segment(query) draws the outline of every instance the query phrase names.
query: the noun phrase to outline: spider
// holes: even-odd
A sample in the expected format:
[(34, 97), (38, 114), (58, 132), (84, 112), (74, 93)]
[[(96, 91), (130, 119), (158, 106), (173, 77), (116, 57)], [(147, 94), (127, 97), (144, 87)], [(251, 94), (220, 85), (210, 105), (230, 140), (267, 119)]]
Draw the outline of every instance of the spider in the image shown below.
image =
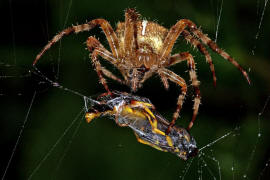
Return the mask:
[(97, 100), (92, 101), (92, 103), (85, 116), (87, 122), (90, 123), (93, 119), (97, 117), (106, 115), (110, 117), (114, 117), (114, 121), (121, 127), (128, 127), (132, 129), (138, 141), (139, 142), (150, 146), (161, 151), (168, 152), (175, 154), (182, 159), (186, 160), (197, 155), (199, 151), (197, 147), (195, 139), (191, 136), (187, 130), (181, 127), (173, 126), (168, 134), (165, 133), (170, 123), (156, 111), (154, 106), (149, 99), (143, 97), (135, 96), (131, 94), (123, 92), (113, 91), (111, 95), (105, 95), (101, 97)]
[[(209, 53), (204, 45), (206, 45), (231, 63), (240, 70), (250, 84), (250, 80), (246, 72), (228, 53), (218, 47), (218, 45), (199, 29), (193, 22), (188, 19), (181, 19), (169, 29), (166, 28), (156, 23), (141, 19), (139, 14), (133, 9), (126, 9), (125, 14), (125, 22), (118, 22), (115, 32), (109, 23), (104, 19), (95, 19), (83, 24), (70, 27), (62, 31), (53, 37), (37, 56), (33, 63), (34, 66), (42, 55), (54, 44), (59, 41), (62, 37), (73, 33), (77, 33), (90, 30), (97, 26), (100, 26), (106, 37), (110, 47), (111, 52), (106, 49), (94, 36), (90, 36), (86, 42), (87, 48), (90, 52), (90, 58), (96, 71), (100, 81), (109, 95), (111, 93), (104, 77), (105, 76), (126, 85), (130, 87), (132, 92), (136, 92), (137, 89), (142, 87), (142, 84), (149, 78), (157, 73), (161, 79), (165, 89), (169, 88), (168, 79), (181, 87), (181, 92), (178, 97), (176, 110), (173, 115), (170, 125), (167, 132), (168, 133), (178, 117), (184, 101), (187, 91), (187, 85), (185, 80), (172, 71), (167, 68), (180, 62), (187, 61), (191, 84), (194, 88), (195, 93), (192, 118), (188, 126), (188, 130), (192, 127), (197, 115), (201, 99), (199, 87), (199, 82), (197, 78), (194, 57), (188, 52), (182, 52), (172, 55), (171, 52), (176, 41), (180, 35), (189, 43), (198, 49), (204, 55), (212, 73), (214, 86), (216, 83), (216, 77), (213, 63)], [(98, 59), (99, 56), (108, 61), (118, 69), (122, 75), (123, 79), (119, 78), (101, 65)]]

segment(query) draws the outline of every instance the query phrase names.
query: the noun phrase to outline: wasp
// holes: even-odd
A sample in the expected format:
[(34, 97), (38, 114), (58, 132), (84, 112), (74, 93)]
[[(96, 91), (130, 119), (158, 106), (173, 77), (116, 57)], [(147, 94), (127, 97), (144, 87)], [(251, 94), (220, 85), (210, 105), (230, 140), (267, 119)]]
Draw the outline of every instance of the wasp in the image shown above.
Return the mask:
[(107, 116), (112, 117), (119, 126), (124, 127), (128, 127), (132, 129), (138, 141), (139, 142), (150, 146), (161, 151), (168, 152), (175, 154), (182, 159), (186, 160), (197, 155), (198, 149), (196, 145), (196, 141), (194, 139), (185, 128), (182, 128), (175, 125), (171, 129), (169, 133), (165, 133), (170, 124), (166, 119), (157, 112), (154, 106), (149, 99), (142, 97), (137, 96), (124, 92), (112, 91), (111, 95), (102, 96), (89, 108), (85, 116), (87, 122), (90, 123), (94, 119), (101, 116)]

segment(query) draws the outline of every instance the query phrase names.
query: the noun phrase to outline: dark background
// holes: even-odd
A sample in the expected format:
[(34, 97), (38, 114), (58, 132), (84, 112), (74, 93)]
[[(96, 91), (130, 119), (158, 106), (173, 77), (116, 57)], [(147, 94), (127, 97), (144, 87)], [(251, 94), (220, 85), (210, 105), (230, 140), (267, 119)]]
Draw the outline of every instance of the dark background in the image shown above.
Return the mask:
[[(0, 82), (1, 136), (0, 175), (4, 174), (9, 159), (28, 111), (27, 122), (6, 175), (4, 179), (28, 179), (32, 172), (31, 179), (178, 179), (190, 161), (185, 162), (171, 154), (158, 151), (150, 147), (137, 143), (131, 129), (118, 127), (114, 122), (105, 118), (97, 119), (90, 124), (86, 124), (82, 114), (40, 166), (38, 165), (85, 105), (83, 98), (72, 93), (53, 87), (43, 78), (35, 74), (31, 64), (37, 54), (56, 33), (73, 24), (80, 23), (96, 18), (105, 18), (114, 26), (119, 21), (124, 21), (124, 10), (129, 7), (135, 7), (146, 18), (169, 28), (180, 19), (186, 18), (192, 20), (211, 38), (215, 40), (216, 25), (221, 1), (210, 0), (206, 1), (177, 0), (131, 1), (80, 0), (76, 1), (62, 0), (57, 1), (49, 0), (34, 1), (34, 0), (0, 1), (1, 38), (0, 43)], [(219, 179), (219, 166), (222, 179), (242, 179), (246, 173), (248, 179), (267, 179), (270, 170), (265, 165), (270, 156), (269, 135), (269, 104), (261, 116), (258, 116), (270, 94), (269, 23), (270, 18), (269, 4), (266, 8), (258, 38), (256, 38), (264, 4), (263, 0), (253, 1), (242, 0), (234, 1), (224, 1), (219, 27), (217, 43), (230, 54), (248, 71), (252, 84), (249, 86), (242, 74), (231, 64), (211, 51), (218, 79), (216, 89), (212, 84), (212, 76), (203, 56), (180, 38), (179, 38), (173, 52), (189, 51), (196, 57), (198, 78), (201, 82), (202, 104), (195, 124), (191, 132), (200, 148), (231, 131), (235, 134), (230, 136), (205, 149), (203, 158), (194, 158), (189, 170), (185, 176), (186, 179), (196, 179), (201, 174), (204, 179)], [(84, 95), (89, 96), (104, 92), (88, 57), (84, 42), (89, 35), (95, 35), (108, 48), (106, 40), (98, 27), (91, 31), (67, 37), (51, 48), (40, 60), (37, 67), (45, 76), (72, 90), (77, 91)], [(159, 78), (152, 77), (137, 94), (150, 98), (160, 112), (170, 121), (176, 106), (176, 99), (180, 91), (178, 87), (171, 83), (169, 91), (164, 90)], [(190, 86), (178, 124), (186, 127), (192, 115), (193, 92)], [(175, 65), (171, 69), (189, 82), (186, 63)], [(113, 89), (128, 91), (127, 88), (109, 80), (109, 86)], [(35, 93), (33, 104), (29, 107)], [(258, 139), (258, 131), (262, 135)]]

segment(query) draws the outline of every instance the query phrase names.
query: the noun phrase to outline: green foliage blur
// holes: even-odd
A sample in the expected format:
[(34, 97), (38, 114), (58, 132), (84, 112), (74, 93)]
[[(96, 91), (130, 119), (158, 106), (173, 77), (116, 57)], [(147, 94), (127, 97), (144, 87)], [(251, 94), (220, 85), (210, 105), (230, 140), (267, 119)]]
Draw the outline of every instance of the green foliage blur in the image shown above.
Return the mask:
[[(154, 0), (150, 1), (120, 0), (109, 1), (103, 0), (46, 0), (36, 1), (32, 0), (18, 1), (0, 1), (1, 24), (0, 57), (0, 80), (1, 136), (0, 177), (4, 172), (26, 116), (27, 122), (8, 170), (5, 179), (84, 179), (118, 179), (148, 179), (180, 179), (185, 174), (184, 179), (198, 179), (199, 175), (204, 179), (242, 179), (245, 175), (250, 179), (269, 179), (269, 169), (264, 165), (270, 157), (269, 132), (270, 104), (266, 107), (262, 115), (258, 116), (270, 94), (270, 56), (269, 52), (270, 26), (269, 4), (266, 8), (260, 28), (259, 25), (265, 1), (237, 0), (224, 1), (217, 34), (216, 33), (220, 10), (221, 0), (194, 1), (190, 0)], [(209, 66), (198, 50), (194, 49), (180, 37), (174, 48), (174, 53), (188, 51), (194, 55), (202, 97), (202, 101), (197, 119), (191, 132), (200, 148), (229, 132), (233, 134), (204, 150), (202, 155), (186, 162), (169, 153), (161, 152), (138, 142), (130, 129), (118, 127), (113, 121), (107, 118), (99, 118), (88, 124), (84, 121), (84, 98), (52, 86), (43, 78), (37, 75), (31, 64), (38, 53), (56, 33), (67, 27), (97, 18), (107, 19), (114, 28), (118, 21), (123, 21), (125, 8), (135, 8), (145, 18), (156, 22), (168, 28), (175, 24), (178, 20), (185, 18), (193, 21), (223, 49), (231, 55), (248, 71), (251, 81), (250, 86), (237, 68), (209, 49), (215, 65), (218, 86), (213, 86), (212, 77)], [(85, 43), (87, 36), (97, 36), (107, 49), (109, 45), (99, 27), (91, 31), (65, 37), (48, 51), (38, 62), (37, 67), (45, 76), (67, 88), (78, 92), (86, 96), (92, 96), (105, 92), (92, 66)], [(176, 107), (176, 101), (181, 89), (171, 82), (169, 91), (165, 90), (159, 78), (155, 76), (148, 80), (136, 94), (150, 99), (160, 113), (170, 120)], [(194, 93), (189, 80), (186, 64), (182, 63), (170, 68), (188, 82), (188, 94), (179, 118), (177, 124), (186, 127), (191, 118)], [(127, 87), (122, 86), (111, 80), (108, 80), (109, 87), (114, 90), (130, 91)], [(101, 59), (102, 64), (117, 74), (117, 70)], [(34, 94), (36, 94), (31, 109), (29, 107)], [(55, 148), (54, 144), (63, 136)]]

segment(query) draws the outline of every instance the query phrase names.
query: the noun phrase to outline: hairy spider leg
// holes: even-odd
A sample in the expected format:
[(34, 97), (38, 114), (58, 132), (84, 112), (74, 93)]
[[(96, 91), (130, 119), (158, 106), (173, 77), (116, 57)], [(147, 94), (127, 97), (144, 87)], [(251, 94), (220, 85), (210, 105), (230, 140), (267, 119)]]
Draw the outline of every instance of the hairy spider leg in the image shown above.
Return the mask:
[[(89, 37), (88, 38), (86, 42), (87, 48), (91, 53), (94, 50), (96, 50), (100, 56), (104, 59), (108, 61), (114, 65), (116, 65), (118, 62), (109, 51), (104, 48), (103, 46), (95, 37), (91, 36)], [(125, 82), (121, 79), (114, 75), (113, 73), (102, 66), (100, 65), (101, 70), (102, 74), (106, 76), (107, 77), (119, 82), (121, 84), (125, 84)]]
[(134, 50), (137, 49), (138, 49), (137, 34), (137, 26), (136, 26), (139, 15), (135, 10), (136, 9), (127, 9), (125, 13), (125, 24), (124, 45), (125, 55), (128, 56), (134, 55), (133, 54)]
[(250, 85), (250, 80), (247, 73), (237, 61), (233, 58), (226, 52), (220, 48), (218, 46), (215, 42), (210, 39), (207, 35), (203, 34), (200, 30), (195, 27), (190, 27), (190, 31), (205, 44), (209, 46), (213, 51), (220, 55), (225, 59), (232, 63), (235, 67), (239, 69)]
[(143, 83), (148, 79), (154, 74), (156, 73), (156, 69), (148, 69), (150, 70), (146, 72), (144, 77), (143, 78), (140, 82)]
[[(195, 63), (193, 56), (190, 53), (186, 52), (181, 52), (183, 53), (176, 54), (172, 56), (171, 55), (169, 62), (172, 63), (167, 66), (170, 66), (179, 63), (185, 60), (187, 60), (187, 64), (189, 68), (189, 75), (192, 83), (191, 83), (194, 88), (195, 92), (195, 95), (193, 109), (193, 114), (192, 119), (189, 124), (188, 126), (188, 130), (190, 130), (193, 125), (194, 122), (198, 113), (198, 111), (201, 99), (200, 91), (199, 86), (200, 83), (197, 78)], [(171, 128), (174, 124), (173, 120), (168, 127)]]
[[(177, 105), (176, 111), (174, 112), (173, 117), (171, 123), (171, 124), (175, 124), (176, 119), (178, 119), (180, 111), (182, 107), (187, 91), (187, 86), (185, 80), (173, 72), (165, 68), (161, 68), (158, 73), (164, 76), (181, 87), (181, 94), (178, 96)], [(169, 133), (171, 128), (168, 128), (167, 133), (166, 131), (167, 135)]]
[(113, 29), (109, 23), (104, 19), (95, 19), (93, 20), (88, 22), (84, 24), (77, 25), (75, 26), (69, 27), (65, 29), (53, 37), (48, 43), (41, 51), (36, 57), (33, 63), (34, 66), (40, 58), (50, 47), (61, 39), (62, 39), (62, 37), (73, 33), (77, 33), (85, 31), (89, 31), (95, 27), (95, 26), (99, 25), (103, 31), (109, 43), (113, 56), (117, 58), (120, 56), (119, 47), (119, 42), (117, 37)]
[(187, 30), (183, 30), (183, 32), (181, 34), (185, 39), (188, 43), (189, 42), (192, 46), (193, 44), (194, 48), (198, 48), (200, 52), (204, 55), (207, 63), (209, 64), (211, 72), (212, 72), (213, 79), (213, 83), (215, 87), (216, 85), (216, 78), (214, 65), (212, 61), (212, 59), (209, 53), (203, 44), (196, 38), (190, 34)]
[(194, 23), (187, 19), (181, 19), (183, 20), (179, 20), (175, 25), (171, 27), (164, 41), (164, 42), (160, 55), (161, 55), (160, 59), (166, 59), (170, 56), (173, 46), (175, 43), (180, 34), (187, 26), (190, 28), (194, 28), (197, 26)]
[(164, 86), (167, 91), (169, 88), (168, 78), (163, 74), (161, 73), (159, 73), (159, 75)]
[(107, 92), (107, 94), (111, 95), (112, 94), (110, 90), (109, 89), (109, 88), (105, 79), (102, 75), (102, 67), (99, 61), (98, 60), (98, 55), (100, 55), (98, 50), (96, 49), (92, 52), (91, 57), (92, 61), (94, 66), (95, 66), (95, 69), (98, 75), (99, 79), (101, 83), (104, 87)]

